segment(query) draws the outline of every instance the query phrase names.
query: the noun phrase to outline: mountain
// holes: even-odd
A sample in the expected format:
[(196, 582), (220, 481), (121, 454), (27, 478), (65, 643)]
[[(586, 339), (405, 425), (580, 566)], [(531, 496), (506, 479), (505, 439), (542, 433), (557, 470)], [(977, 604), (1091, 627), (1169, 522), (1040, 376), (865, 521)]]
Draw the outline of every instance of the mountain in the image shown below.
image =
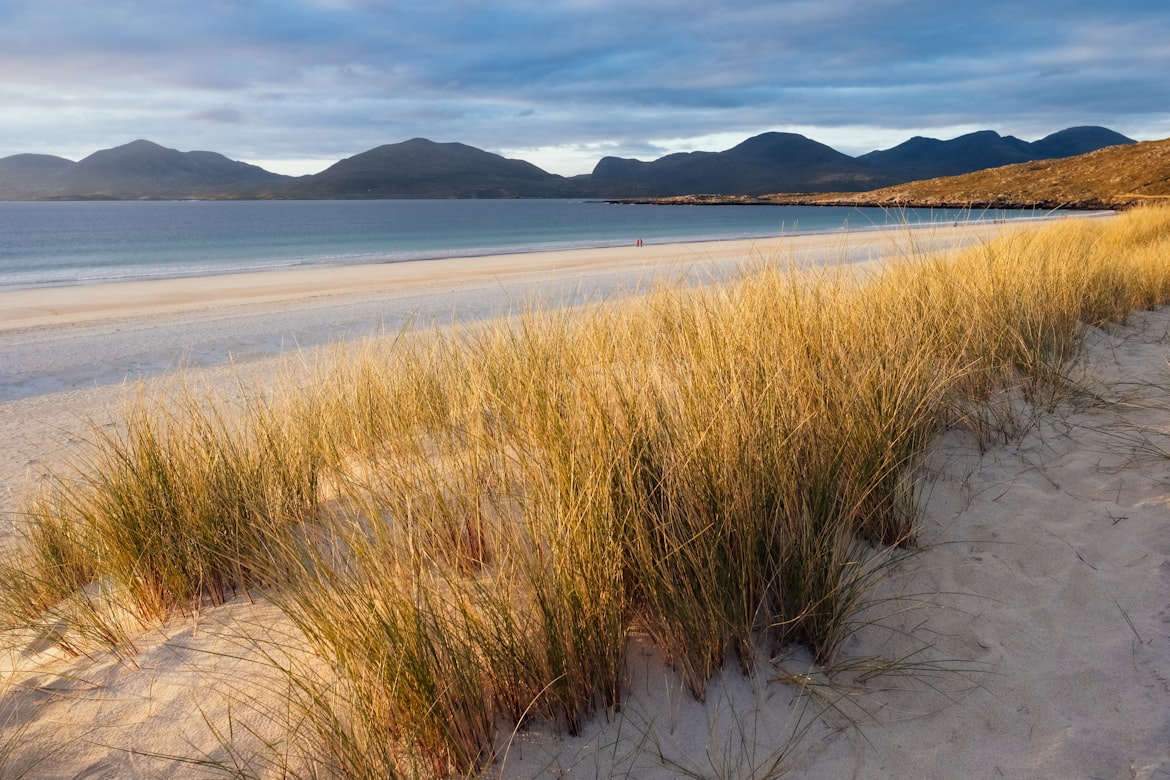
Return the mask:
[(917, 180), (957, 174), (1050, 157), (1065, 157), (1116, 144), (1133, 143), (1131, 139), (1102, 127), (1073, 127), (1032, 143), (986, 130), (945, 141), (918, 136), (892, 148), (852, 158), (799, 134), (773, 132), (755, 136), (724, 152), (698, 152), (671, 155), (649, 162), (612, 157), (602, 159), (592, 173), (592, 182), (598, 189), (623, 190), (627, 198), (633, 193), (646, 197), (664, 197), (705, 193), (715, 193), (753, 196), (778, 192), (857, 192)]
[(1170, 138), (1161, 141), (1139, 142), (1112, 146), (1069, 158), (1033, 161), (955, 176), (908, 183), (865, 193), (846, 193), (799, 196), (781, 195), (767, 197), (768, 202), (780, 204), (859, 205), (894, 207), (1041, 208), (1117, 209), (1151, 201), (1170, 200)]
[(1105, 128), (1095, 127), (1078, 127), (1064, 130), (1032, 143), (1023, 141), (1013, 136), (1003, 136), (989, 130), (967, 134), (947, 141), (921, 137), (915, 137), (888, 150), (870, 152), (857, 158), (877, 171), (886, 173), (902, 182), (963, 174), (979, 170), (1042, 159), (1071, 157), (1111, 145), (1134, 143), (1132, 139)]
[(336, 199), (359, 198), (535, 198), (547, 197), (648, 198), (701, 194), (756, 196), (773, 192), (850, 192), (869, 191), (901, 183), (1051, 157), (1065, 157), (1132, 140), (1105, 128), (1081, 127), (1064, 130), (1032, 143), (986, 130), (946, 141), (918, 137), (890, 149), (853, 158), (799, 134), (770, 132), (749, 138), (728, 150), (672, 154), (650, 162), (614, 157), (600, 159), (591, 174), (571, 177), (554, 175), (522, 160), (510, 159), (459, 143), (438, 143), (422, 138), (381, 146), (340, 161), (318, 174), (298, 178), (276, 175), (256, 166), (204, 151), (180, 152), (143, 139), (92, 154), (76, 163), (55, 156), (22, 154), (0, 159), (0, 199), (152, 199), (219, 198)]
[(959, 174), (986, 168), (1022, 162), (1034, 159), (1030, 150), (1030, 144), (1012, 136), (1001, 136), (994, 131), (986, 130), (965, 135), (946, 141), (922, 137), (914, 137), (899, 145), (887, 150), (871, 152), (856, 158), (875, 169), (889, 172), (901, 181)]
[(18, 154), (0, 159), (0, 176), (39, 176), (52, 175), (74, 164), (73, 162), (64, 158), (39, 154)]
[(82, 191), (93, 192), (111, 191), (117, 193), (214, 192), (231, 189), (240, 185), (263, 185), (276, 183), (287, 178), (246, 163), (234, 161), (218, 153), (202, 151), (181, 152), (144, 140), (138, 140), (123, 146), (94, 153), (66, 171), (63, 176), (68, 185)]
[(1070, 128), (1054, 133), (1032, 144), (1033, 150), (1037, 152), (1037, 159), (1050, 159), (1071, 157), (1089, 153), (1106, 147), (1127, 144), (1134, 144), (1134, 140), (1107, 128), (1090, 126)]
[(416, 138), (401, 143), (384, 145), (340, 161), (319, 174), (303, 177), (273, 193), (280, 197), (325, 198), (482, 198), (571, 197), (584, 194), (584, 190), (564, 177), (549, 173), (525, 161), (510, 159), (459, 143), (438, 143), (422, 138)]
[(53, 156), (37, 154), (18, 154), (0, 159), (0, 199), (34, 199), (39, 192), (41, 183), (48, 177), (54, 176), (74, 164), (71, 160)]
[(76, 163), (60, 158), (37, 155), (19, 155), (0, 159), (0, 198), (30, 197), (37, 199), (129, 199), (152, 198), (228, 197), (254, 193), (262, 188), (282, 183), (290, 179), (249, 164), (235, 161), (217, 153), (201, 151), (181, 152), (144, 140), (138, 140), (125, 145), (96, 152)]
[(648, 196), (664, 196), (700, 193), (731, 193), (752, 195), (780, 191), (866, 190), (899, 181), (888, 174), (876, 172), (857, 160), (799, 134), (768, 132), (748, 139), (736, 146), (723, 152), (696, 152), (674, 154), (649, 162), (607, 156), (599, 161), (591, 175), (592, 183), (598, 190), (634, 192)]

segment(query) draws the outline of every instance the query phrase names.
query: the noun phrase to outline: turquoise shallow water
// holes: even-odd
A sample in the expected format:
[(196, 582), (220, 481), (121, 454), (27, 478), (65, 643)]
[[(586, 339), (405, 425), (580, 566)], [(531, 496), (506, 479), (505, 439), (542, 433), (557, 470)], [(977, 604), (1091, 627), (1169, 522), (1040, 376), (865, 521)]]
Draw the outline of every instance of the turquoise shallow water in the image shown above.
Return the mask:
[(760, 237), (799, 233), (865, 230), (888, 225), (1036, 217), (1032, 212), (965, 212), (950, 210), (899, 210), (840, 208), (733, 206), (637, 206), (566, 200), (383, 200), (351, 201), (0, 202), (0, 288), (66, 285), (133, 279), (194, 276), (306, 265), (340, 265), (633, 244), (638, 238), (650, 243)]

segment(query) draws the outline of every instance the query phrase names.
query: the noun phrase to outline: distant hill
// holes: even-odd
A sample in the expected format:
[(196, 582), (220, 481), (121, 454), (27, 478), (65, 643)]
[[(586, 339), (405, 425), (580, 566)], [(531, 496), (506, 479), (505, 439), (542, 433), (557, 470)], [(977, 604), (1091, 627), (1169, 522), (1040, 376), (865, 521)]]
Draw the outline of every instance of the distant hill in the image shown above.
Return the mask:
[(318, 174), (293, 178), (206, 151), (181, 152), (144, 140), (97, 152), (77, 162), (44, 155), (21, 154), (0, 159), (0, 200), (35, 200), (231, 198), (315, 199), (380, 198), (541, 198), (545, 197), (642, 198), (703, 194), (757, 196), (769, 193), (863, 192), (947, 173), (972, 171), (1009, 163), (1078, 154), (1112, 144), (1132, 144), (1132, 140), (1105, 128), (1083, 127), (1064, 130), (1032, 143), (986, 130), (947, 141), (917, 137), (891, 149), (853, 158), (799, 134), (772, 132), (754, 136), (725, 151), (671, 154), (650, 162), (609, 156), (599, 161), (591, 174), (571, 177), (554, 175), (522, 160), (510, 159), (459, 143), (438, 143), (422, 138), (381, 146), (340, 161)]
[(62, 158), (48, 155), (34, 154), (19, 154), (0, 159), (0, 175), (7, 176), (17, 176), (21, 175), (40, 176), (52, 175), (73, 165), (72, 161)]
[(803, 196), (783, 195), (767, 196), (767, 202), (833, 205), (915, 206), (927, 207), (1076, 208), (1086, 209), (1123, 208), (1145, 202), (1170, 198), (1170, 139), (1157, 141), (1123, 144), (1064, 159), (1034, 161), (956, 176), (909, 183), (865, 193), (816, 194)]
[(55, 156), (36, 154), (19, 154), (0, 159), (0, 198), (9, 199), (34, 199), (39, 196), (44, 181), (73, 165), (72, 161)]
[(931, 138), (915, 137), (888, 150), (871, 152), (857, 158), (878, 170), (889, 171), (901, 181), (960, 174), (987, 168), (1028, 161), (1036, 158), (1032, 153), (1028, 143), (1012, 136), (1001, 136), (989, 129), (945, 141)]
[(459, 143), (437, 143), (421, 137), (400, 143), (385, 145), (340, 161), (319, 174), (303, 177), (271, 193), (278, 197), (321, 198), (480, 198), (571, 197), (585, 194), (585, 190), (564, 177), (549, 173), (525, 161), (510, 159)]
[(1002, 136), (990, 130), (976, 132), (945, 141), (930, 138), (916, 137), (890, 149), (861, 155), (857, 160), (896, 179), (897, 183), (962, 174), (984, 169), (1048, 158), (1063, 158), (1085, 153), (1108, 146), (1133, 143), (1133, 140), (1106, 128), (1094, 127), (1068, 128), (1031, 143), (1009, 136)]
[(712, 193), (754, 196), (773, 192), (859, 192), (916, 180), (979, 170), (1013, 163), (1082, 153), (1114, 144), (1133, 143), (1132, 139), (1103, 127), (1073, 127), (1032, 143), (987, 130), (946, 141), (916, 137), (886, 151), (877, 151), (853, 158), (800, 135), (787, 133), (764, 133), (723, 152), (699, 152), (669, 155), (652, 162), (606, 157), (593, 170), (592, 180), (599, 190), (608, 183), (632, 196), (660, 197)]
[(593, 168), (591, 182), (598, 191), (637, 193), (656, 196), (701, 193), (732, 193), (752, 195), (780, 190), (796, 191), (865, 190), (902, 180), (873, 170), (855, 159), (799, 134), (770, 132), (750, 138), (730, 149), (720, 152), (696, 152), (672, 154), (650, 162), (606, 156)]
[(116, 148), (98, 151), (78, 162), (40, 155), (19, 155), (0, 159), (0, 198), (67, 199), (71, 200), (208, 197), (231, 197), (254, 192), (261, 187), (270, 187), (290, 179), (249, 164), (235, 161), (217, 153), (201, 151), (179, 152), (143, 139)]
[(1135, 143), (1134, 140), (1107, 128), (1092, 126), (1085, 126), (1066, 129), (1052, 134), (1030, 145), (1037, 154), (1036, 159), (1047, 159), (1064, 158), (1083, 155), (1105, 147)]

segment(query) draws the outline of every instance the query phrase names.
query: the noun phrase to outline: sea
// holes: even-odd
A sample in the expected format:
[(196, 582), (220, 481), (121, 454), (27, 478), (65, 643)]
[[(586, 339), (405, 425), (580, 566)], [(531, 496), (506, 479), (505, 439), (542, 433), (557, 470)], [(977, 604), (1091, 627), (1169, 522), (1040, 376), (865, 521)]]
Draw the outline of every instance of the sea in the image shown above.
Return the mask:
[(870, 230), (889, 226), (1037, 218), (1037, 212), (777, 206), (683, 206), (627, 205), (581, 200), (518, 200), (0, 202), (0, 289), (89, 284), (127, 280), (186, 277), (295, 267), (380, 263), (551, 250), (649, 244)]

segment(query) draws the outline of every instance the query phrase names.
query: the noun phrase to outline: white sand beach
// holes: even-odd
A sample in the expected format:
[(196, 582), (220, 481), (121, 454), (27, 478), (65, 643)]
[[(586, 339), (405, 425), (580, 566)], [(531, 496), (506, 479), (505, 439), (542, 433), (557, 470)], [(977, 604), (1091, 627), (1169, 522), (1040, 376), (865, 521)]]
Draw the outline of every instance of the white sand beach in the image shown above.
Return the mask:
[(317, 268), (79, 286), (0, 291), (0, 402), (66, 390), (88, 388), (153, 376), (177, 366), (197, 368), (245, 362), (302, 348), (401, 330), (407, 324), (418, 326), (482, 319), (520, 309), (536, 299), (555, 306), (612, 298), (670, 279), (710, 280), (746, 263), (767, 259), (794, 264), (856, 263), (915, 250), (977, 240), (1005, 227), (979, 223), (958, 227), (933, 227), (745, 240), (654, 245)]
[[(1047, 412), (1006, 403), (1020, 423), (1017, 438), (980, 444), (967, 432), (941, 439), (927, 464), (920, 551), (909, 557), (879, 589), (866, 616), (875, 620), (850, 638), (841, 657), (856, 660), (827, 680), (801, 653), (763, 664), (751, 677), (730, 666), (698, 704), (648, 648), (630, 652), (631, 697), (622, 711), (593, 721), (579, 737), (553, 737), (538, 727), (517, 735), (488, 777), (773, 777), (859, 777), (1170, 778), (1170, 309), (1136, 313), (1125, 326), (1092, 331), (1079, 379), (1086, 393)], [(93, 425), (109, 424), (130, 383), (180, 365), (212, 382), (231, 382), (242, 373), (267, 371), (278, 353), (396, 329), (411, 321), (425, 324), (496, 316), (542, 296), (559, 305), (623, 294), (675, 273), (691, 279), (715, 278), (752, 259), (851, 263), (978, 239), (1009, 227), (984, 226), (593, 250), (280, 272), (0, 293), (0, 495), (6, 542), (20, 495), (47, 470), (66, 466)], [(146, 632), (136, 639), (137, 655), (121, 661), (101, 652), (77, 659), (35, 641), (4, 651), (0, 687), (0, 775), (33, 778), (223, 777), (204, 760), (264, 776), (264, 767), (249, 758), (262, 737), (276, 738), (267, 686), (280, 684), (233, 635), (236, 622), (269, 632), (282, 630), (276, 609), (243, 598)], [(875, 658), (901, 661), (885, 672)]]

